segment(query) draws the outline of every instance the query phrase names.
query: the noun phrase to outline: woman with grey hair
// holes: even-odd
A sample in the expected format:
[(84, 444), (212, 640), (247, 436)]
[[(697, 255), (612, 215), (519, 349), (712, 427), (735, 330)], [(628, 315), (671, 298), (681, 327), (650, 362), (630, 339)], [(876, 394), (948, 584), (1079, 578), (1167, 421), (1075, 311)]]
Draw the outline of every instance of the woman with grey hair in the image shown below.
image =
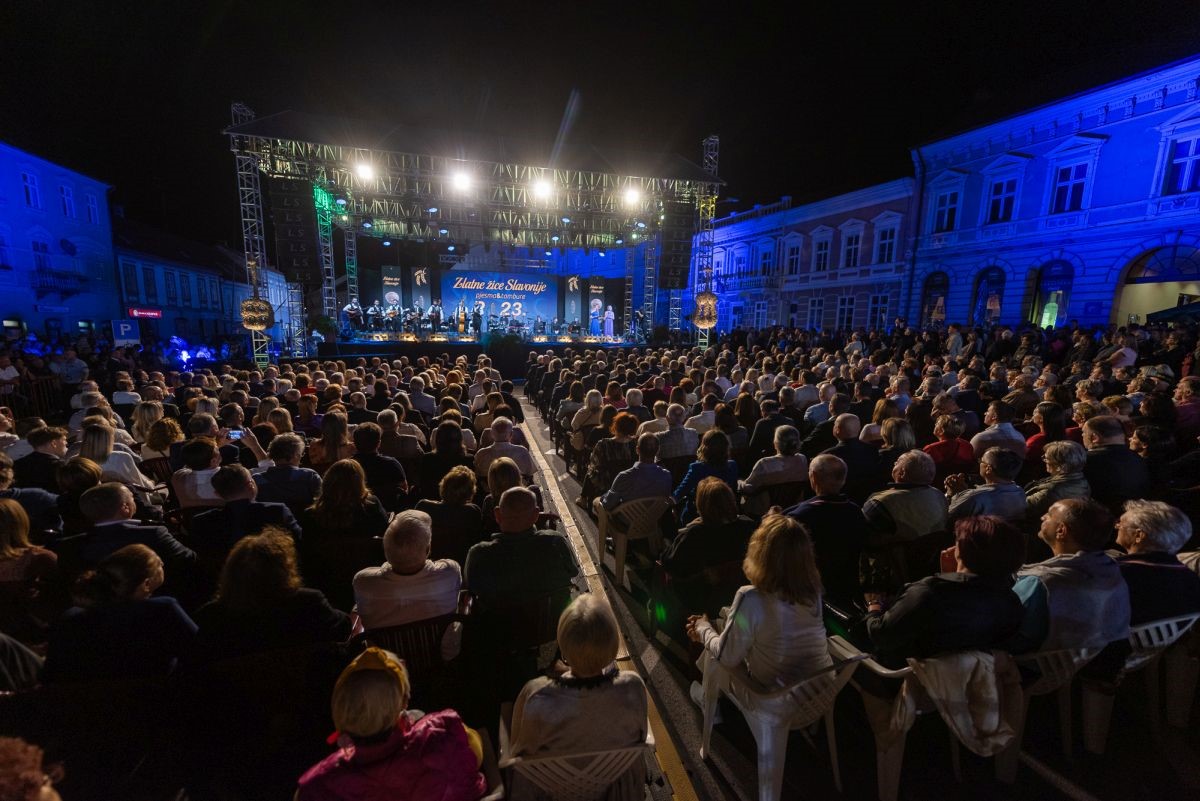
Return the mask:
[(1071, 440), (1061, 440), (1045, 445), (1042, 458), (1049, 475), (1025, 486), (1027, 510), (1026, 522), (1036, 527), (1043, 516), (1055, 502), (1071, 498), (1086, 499), (1091, 498), (1091, 488), (1082, 472), (1088, 457), (1082, 445)]
[(800, 434), (794, 426), (784, 425), (776, 428), (774, 435), (775, 455), (763, 457), (756, 462), (748, 478), (739, 485), (739, 494), (744, 498), (743, 509), (750, 514), (764, 514), (771, 504), (767, 486), (800, 482), (807, 484), (808, 466), (807, 456), (799, 452), (801, 441)]

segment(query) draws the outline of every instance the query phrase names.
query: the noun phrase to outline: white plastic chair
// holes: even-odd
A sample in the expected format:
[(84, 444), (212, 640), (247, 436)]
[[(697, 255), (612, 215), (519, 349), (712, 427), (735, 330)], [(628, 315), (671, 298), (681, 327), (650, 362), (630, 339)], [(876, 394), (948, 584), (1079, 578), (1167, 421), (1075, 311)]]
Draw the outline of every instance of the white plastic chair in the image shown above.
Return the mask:
[(505, 797), (505, 789), (495, 753), (488, 734), (486, 730), (480, 728), (478, 732), (481, 741), (482, 759), (481, 770), (487, 782), (487, 793), (478, 801), (502, 801)]
[(1064, 755), (1071, 757), (1073, 740), (1071, 684), (1077, 672), (1099, 653), (1099, 648), (1082, 649), (1063, 649), (1012, 656), (1018, 667), (1037, 673), (1037, 677), (1021, 688), (1023, 696), (1020, 715), (1015, 727), (1016, 735), (1011, 745), (996, 757), (996, 779), (1011, 784), (1015, 779), (1030, 701), (1034, 697), (1057, 692), (1061, 739)]
[(837, 751), (833, 710), (837, 695), (849, 680), (859, 663), (867, 658), (864, 653), (835, 662), (830, 667), (785, 688), (766, 690), (741, 668), (728, 669), (715, 659), (708, 659), (703, 685), (704, 695), (701, 758), (707, 759), (719, 695), (723, 692), (743, 714), (756, 739), (760, 801), (776, 801), (781, 797), (788, 736), (790, 730), (805, 729), (824, 718), (835, 785), (840, 794), (842, 788)]
[[(1131, 628), (1129, 639), (1132, 651), (1126, 659), (1123, 670), (1126, 674), (1142, 669), (1146, 685), (1148, 710), (1152, 728), (1157, 730), (1160, 719), (1160, 681), (1159, 658), (1194, 626), (1200, 615), (1184, 616), (1154, 621)], [(1093, 684), (1085, 683), (1083, 687), (1083, 716), (1085, 749), (1094, 754), (1104, 754), (1115, 696)]]
[(646, 740), (640, 745), (616, 749), (560, 754), (548, 754), (535, 757), (512, 756), (509, 738), (508, 721), (511, 711), (506, 704), (506, 709), (502, 712), (499, 731), (500, 745), (499, 768), (514, 772), (556, 801), (597, 801), (605, 797), (610, 787), (628, 771), (655, 749), (655, 741), (648, 720), (646, 726)]
[(653, 497), (633, 500), (622, 504), (610, 512), (601, 505), (596, 503), (598, 521), (597, 532), (597, 557), (603, 562), (606, 538), (611, 536), (614, 543), (614, 575), (616, 584), (622, 584), (627, 556), (628, 543), (634, 540), (649, 539), (652, 551), (656, 554), (662, 551), (662, 535), (659, 521), (671, 502), (668, 498)]
[(1200, 676), (1200, 626), (1193, 626), (1189, 633), (1183, 636), (1176, 645), (1168, 649), (1163, 658), (1166, 680), (1167, 712), (1166, 716), (1168, 725), (1178, 728), (1184, 728), (1188, 726)]

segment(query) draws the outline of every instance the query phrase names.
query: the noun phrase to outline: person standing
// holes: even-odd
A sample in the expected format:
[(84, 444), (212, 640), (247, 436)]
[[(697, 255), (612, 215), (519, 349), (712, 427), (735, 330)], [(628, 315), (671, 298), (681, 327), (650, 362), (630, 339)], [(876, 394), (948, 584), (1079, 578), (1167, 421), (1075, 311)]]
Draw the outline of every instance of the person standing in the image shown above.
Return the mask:
[(610, 339), (614, 337), (614, 328), (615, 314), (611, 305), (609, 305), (604, 313), (603, 334), (605, 338)]

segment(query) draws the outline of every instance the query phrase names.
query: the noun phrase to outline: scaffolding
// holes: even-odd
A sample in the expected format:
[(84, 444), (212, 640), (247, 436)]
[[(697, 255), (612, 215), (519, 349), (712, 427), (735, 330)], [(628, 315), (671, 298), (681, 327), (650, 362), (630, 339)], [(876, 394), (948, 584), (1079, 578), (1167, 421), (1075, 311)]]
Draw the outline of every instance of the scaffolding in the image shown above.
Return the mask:
[[(713, 271), (714, 223), (717, 195), (716, 190), (717, 184), (699, 184), (700, 190), (697, 195), (697, 211), (695, 243), (696, 282), (697, 292), (712, 292)], [(715, 179), (718, 173), (719, 161), (719, 136), (711, 135), (703, 139), (703, 169)], [(711, 329), (698, 329), (697, 343), (700, 348), (705, 349), (709, 346)]]
[(332, 233), (333, 211), (333, 197), (319, 185), (314, 184), (313, 188), (319, 246), (322, 268), (322, 314), (336, 325), (338, 321), (338, 310), (336, 292), (336, 280)]
[(624, 331), (629, 332), (633, 318), (633, 292), (635, 280), (636, 247), (626, 254), (625, 267), (625, 289), (622, 322)]
[(657, 294), (658, 256), (657, 239), (652, 237), (647, 240), (645, 248), (644, 263), (643, 299), (642, 312), (646, 320), (654, 321), (655, 315)]
[(295, 282), (289, 282), (286, 286), (287, 291), (288, 329), (290, 355), (294, 358), (308, 357), (308, 341), (305, 320), (305, 293), (302, 284)]
[(358, 268), (357, 253), (357, 232), (350, 228), (344, 228), (344, 261), (346, 285), (346, 298), (359, 298)]
[[(266, 259), (259, 160), (250, 141), (235, 134), (231, 134), (231, 149), (235, 155), (247, 282), (253, 293), (267, 298)], [(262, 370), (269, 365), (269, 338), (264, 331), (251, 331), (252, 349), (253, 358), (257, 367)], [(243, 103), (234, 103), (231, 107), (232, 123), (236, 126), (250, 122), (255, 118), (254, 112)]]

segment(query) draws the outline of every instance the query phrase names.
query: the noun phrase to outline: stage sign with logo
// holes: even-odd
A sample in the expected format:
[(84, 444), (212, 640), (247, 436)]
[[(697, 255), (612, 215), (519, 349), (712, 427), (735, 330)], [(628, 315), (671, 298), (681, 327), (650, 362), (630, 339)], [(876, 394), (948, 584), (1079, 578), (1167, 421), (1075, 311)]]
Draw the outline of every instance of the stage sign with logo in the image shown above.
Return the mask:
[(461, 305), (469, 311), (482, 303), (482, 315), (515, 318), (531, 324), (539, 319), (548, 322), (558, 317), (558, 279), (553, 276), (450, 270), (441, 275), (441, 297), (444, 308), (448, 313)]

